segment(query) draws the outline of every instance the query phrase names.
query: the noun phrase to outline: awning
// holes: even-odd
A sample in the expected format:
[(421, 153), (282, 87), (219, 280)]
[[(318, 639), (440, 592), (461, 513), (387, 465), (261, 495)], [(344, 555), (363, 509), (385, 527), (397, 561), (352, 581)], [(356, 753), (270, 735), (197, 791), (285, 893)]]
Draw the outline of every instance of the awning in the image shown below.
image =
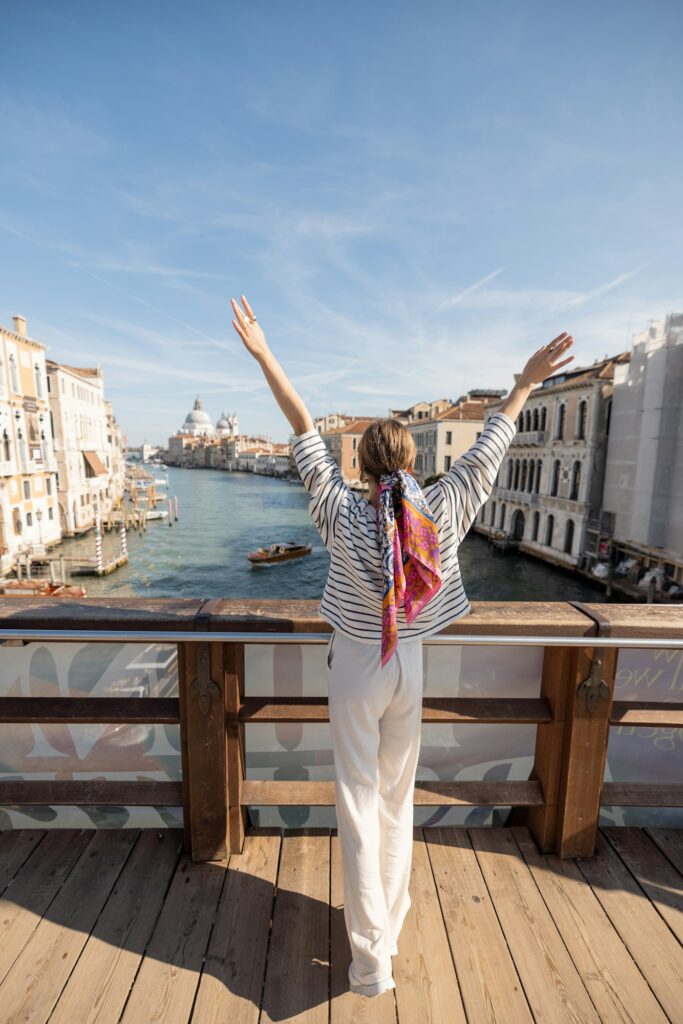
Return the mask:
[(83, 456), (87, 465), (94, 475), (107, 475), (107, 470), (95, 451), (83, 451)]

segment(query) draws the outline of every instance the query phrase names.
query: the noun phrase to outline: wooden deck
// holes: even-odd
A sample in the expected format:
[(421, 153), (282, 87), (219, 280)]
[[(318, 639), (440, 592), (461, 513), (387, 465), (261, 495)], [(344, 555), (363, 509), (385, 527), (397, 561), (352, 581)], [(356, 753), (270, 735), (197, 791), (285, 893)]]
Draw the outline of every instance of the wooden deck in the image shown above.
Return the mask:
[(0, 1017), (5, 1024), (151, 1023), (216, 1024), (281, 1021), (457, 1024), (461, 1022), (634, 1022), (683, 1022), (683, 830), (610, 828), (600, 830), (595, 857), (571, 860), (541, 853), (527, 828), (415, 828), (411, 906), (393, 963), (397, 988), (371, 1000), (348, 992), (347, 971), (350, 955), (343, 917), (339, 840), (335, 829), (251, 829), (241, 852), (221, 861), (194, 863), (183, 852), (179, 830), (15, 831), (0, 834)]

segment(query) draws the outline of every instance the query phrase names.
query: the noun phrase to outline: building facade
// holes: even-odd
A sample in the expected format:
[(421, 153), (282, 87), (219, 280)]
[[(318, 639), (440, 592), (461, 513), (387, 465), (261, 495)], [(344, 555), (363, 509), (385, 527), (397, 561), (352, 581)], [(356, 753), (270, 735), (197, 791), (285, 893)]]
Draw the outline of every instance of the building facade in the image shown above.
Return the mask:
[(615, 366), (628, 361), (628, 352), (597, 362), (589, 368), (577, 368), (551, 377), (531, 393), (517, 421), (517, 432), (501, 465), (495, 485), (477, 520), (477, 530), (488, 534), (509, 537), (518, 543), (519, 549), (567, 567), (581, 567), (591, 528), (600, 512), (605, 475), (609, 421)]
[(60, 528), (57, 504), (56, 463), (50, 430), (45, 355), (46, 346), (28, 336), (24, 317), (14, 316), (14, 329), (0, 327), (0, 572), (6, 573), (12, 569), (19, 556), (39, 554), (60, 539)]
[(124, 469), (120, 429), (114, 418), (111, 404), (105, 400), (102, 371), (98, 368), (74, 367), (47, 359), (46, 364), (48, 383), (51, 431), (57, 462), (57, 477), (60, 526), (63, 536), (74, 536), (91, 529), (99, 516), (105, 516), (120, 500), (124, 487)]

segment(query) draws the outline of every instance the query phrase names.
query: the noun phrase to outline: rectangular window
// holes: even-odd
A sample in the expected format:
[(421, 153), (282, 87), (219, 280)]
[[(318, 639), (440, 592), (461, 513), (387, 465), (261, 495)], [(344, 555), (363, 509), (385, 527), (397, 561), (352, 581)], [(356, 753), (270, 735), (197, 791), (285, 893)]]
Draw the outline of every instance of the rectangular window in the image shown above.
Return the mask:
[(52, 493), (52, 481), (51, 477), (47, 477), (46, 480), (46, 492), (49, 497)]
[(451, 455), (446, 455), (444, 461), (444, 467), (445, 473), (449, 471), (451, 467)]
[(446, 444), (449, 445), (452, 443), (452, 432), (447, 430), (446, 435)]
[(32, 526), (32, 513), (28, 512), (26, 515), (26, 522), (27, 526)]
[(23, 480), (23, 485), (24, 499), (30, 499), (31, 495), (30, 482), (29, 480)]
[(49, 520), (53, 520), (53, 509), (51, 505), (48, 509), (48, 518)]

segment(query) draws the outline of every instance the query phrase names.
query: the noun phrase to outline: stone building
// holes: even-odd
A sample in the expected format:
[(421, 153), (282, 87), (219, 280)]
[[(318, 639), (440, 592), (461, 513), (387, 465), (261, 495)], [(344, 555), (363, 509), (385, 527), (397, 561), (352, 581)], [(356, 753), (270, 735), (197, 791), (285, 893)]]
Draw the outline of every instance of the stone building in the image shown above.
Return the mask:
[(0, 574), (12, 570), (18, 555), (38, 554), (59, 540), (61, 535), (57, 501), (56, 463), (50, 427), (45, 355), (46, 346), (28, 336), (26, 321), (22, 316), (14, 316), (14, 329), (0, 327)]
[(587, 368), (573, 368), (550, 377), (531, 393), (517, 420), (517, 432), (501, 465), (493, 491), (476, 519), (479, 532), (505, 535), (518, 542), (520, 550), (569, 567), (579, 565), (587, 540), (589, 530), (601, 508), (605, 475), (610, 412), (615, 368), (628, 360), (628, 352), (602, 360)]
[(103, 376), (99, 368), (74, 367), (47, 359), (46, 363), (49, 398), (51, 432), (57, 461), (59, 514), (62, 533), (66, 536), (76, 535), (93, 527), (99, 515), (103, 517), (120, 501), (124, 486), (124, 470), (120, 428), (114, 418), (111, 404), (105, 400)]

